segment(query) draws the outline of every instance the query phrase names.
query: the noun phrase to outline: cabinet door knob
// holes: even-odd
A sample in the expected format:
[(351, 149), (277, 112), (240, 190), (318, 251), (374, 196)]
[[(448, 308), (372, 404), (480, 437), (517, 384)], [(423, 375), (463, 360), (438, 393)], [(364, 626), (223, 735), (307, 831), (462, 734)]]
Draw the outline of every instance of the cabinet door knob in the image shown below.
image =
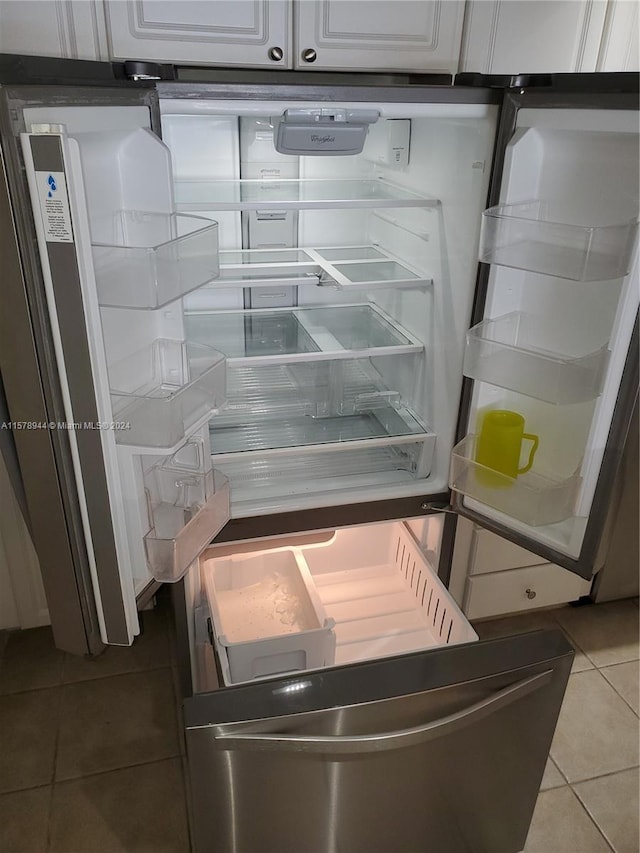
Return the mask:
[(284, 55), (283, 48), (275, 46), (270, 48), (268, 54), (270, 59), (274, 61), (278, 62), (282, 60)]
[(317, 54), (315, 50), (311, 48), (302, 51), (301, 56), (304, 62), (310, 63), (314, 63), (317, 57)]
[(526, 595), (528, 599), (533, 599), (536, 597), (537, 593), (533, 590), (529, 588), (528, 587), (525, 591)]

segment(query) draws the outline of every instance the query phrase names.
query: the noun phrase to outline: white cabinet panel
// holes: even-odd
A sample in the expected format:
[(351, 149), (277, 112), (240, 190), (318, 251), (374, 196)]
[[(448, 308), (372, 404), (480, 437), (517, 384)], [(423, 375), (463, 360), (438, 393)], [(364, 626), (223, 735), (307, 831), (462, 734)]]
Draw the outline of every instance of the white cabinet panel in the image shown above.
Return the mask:
[(474, 575), (508, 570), (516, 568), (544, 563), (544, 559), (485, 529), (476, 527), (473, 534), (471, 551), (469, 563), (469, 574)]
[[(278, 68), (290, 67), (290, 20), (291, 4), (286, 0), (188, 0), (137, 0), (106, 0), (106, 14), (112, 58), (117, 59), (137, 59), (179, 63)], [(274, 47), (283, 52), (280, 60), (272, 59), (270, 53)]]
[(376, 0), (300, 0), (296, 6), (296, 48), (293, 67), (309, 70), (317, 69), (421, 71), (453, 73), (457, 70), (464, 8), (464, 3), (457, 0), (432, 0), (395, 0), (391, 2)]
[(460, 71), (502, 74), (549, 72), (582, 72), (595, 71), (607, 6), (606, 0), (480, 0), (468, 2), (460, 63)]
[(639, 6), (636, 0), (609, 0), (600, 53), (598, 60), (597, 70), (614, 72), (623, 71), (633, 72), (640, 70), (639, 25)]
[(103, 8), (100, 0), (28, 0), (0, 0), (0, 53), (21, 54), (99, 60), (108, 58)]
[(573, 601), (590, 591), (591, 581), (586, 581), (552, 563), (472, 577), (468, 580), (463, 611), (469, 619), (475, 619), (535, 609)]

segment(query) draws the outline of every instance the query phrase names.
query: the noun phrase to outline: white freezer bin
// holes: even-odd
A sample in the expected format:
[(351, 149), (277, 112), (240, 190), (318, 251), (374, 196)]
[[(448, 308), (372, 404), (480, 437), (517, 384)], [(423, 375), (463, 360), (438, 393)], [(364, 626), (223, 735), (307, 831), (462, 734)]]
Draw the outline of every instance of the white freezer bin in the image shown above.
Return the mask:
[[(326, 543), (273, 549), (216, 558), (214, 547), (201, 557), (202, 572), (213, 623), (224, 680), (229, 684), (277, 672), (341, 664), (417, 651), (435, 646), (475, 641), (477, 636), (402, 522), (394, 522), (337, 530)], [(298, 575), (312, 605), (304, 620), (299, 620), (299, 633), (266, 637), (280, 618), (272, 604), (275, 573)], [(265, 660), (280, 669), (265, 670)], [(322, 624), (330, 629), (323, 635), (318, 629)], [(238, 649), (242, 655), (236, 667)], [(326, 658), (322, 662), (321, 643)], [(234, 634), (228, 635), (230, 624)]]
[(227, 683), (236, 683), (263, 676), (304, 669), (333, 665), (335, 643), (332, 621), (327, 619), (304, 562), (297, 550), (284, 548), (250, 554), (240, 554), (210, 559), (203, 555), (205, 581), (217, 647), (220, 653), (223, 673)]

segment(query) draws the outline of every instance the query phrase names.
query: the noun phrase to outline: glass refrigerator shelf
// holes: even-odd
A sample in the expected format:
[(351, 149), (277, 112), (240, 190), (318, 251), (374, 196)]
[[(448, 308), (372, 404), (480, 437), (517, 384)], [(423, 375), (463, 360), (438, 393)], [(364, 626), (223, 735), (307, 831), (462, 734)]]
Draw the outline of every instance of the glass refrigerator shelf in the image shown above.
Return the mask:
[(278, 179), (247, 180), (187, 181), (175, 181), (175, 196), (178, 210), (285, 210), (347, 208), (419, 207), (437, 207), (440, 200), (419, 194), (381, 179), (344, 180), (328, 179)]

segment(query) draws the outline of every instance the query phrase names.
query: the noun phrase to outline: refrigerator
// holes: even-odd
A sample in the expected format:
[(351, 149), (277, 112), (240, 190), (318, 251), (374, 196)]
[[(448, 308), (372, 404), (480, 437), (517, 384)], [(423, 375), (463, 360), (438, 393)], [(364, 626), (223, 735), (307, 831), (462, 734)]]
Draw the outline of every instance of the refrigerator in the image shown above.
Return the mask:
[(638, 162), (637, 77), (628, 74), (436, 78), (397, 75), (277, 74), (4, 57), (0, 63), (3, 176), (0, 209), (4, 272), (0, 359), (12, 444), (24, 487), (24, 507), (41, 564), (56, 643), (72, 653), (97, 653), (107, 644), (130, 645), (139, 631), (139, 610), (163, 584), (171, 584), (181, 671), (194, 848), (238, 853), (419, 850), (515, 853), (523, 848), (574, 655), (564, 636), (554, 630), (481, 642), (447, 588), (456, 516), (463, 515), (586, 579), (592, 577), (637, 390), (637, 266)]

